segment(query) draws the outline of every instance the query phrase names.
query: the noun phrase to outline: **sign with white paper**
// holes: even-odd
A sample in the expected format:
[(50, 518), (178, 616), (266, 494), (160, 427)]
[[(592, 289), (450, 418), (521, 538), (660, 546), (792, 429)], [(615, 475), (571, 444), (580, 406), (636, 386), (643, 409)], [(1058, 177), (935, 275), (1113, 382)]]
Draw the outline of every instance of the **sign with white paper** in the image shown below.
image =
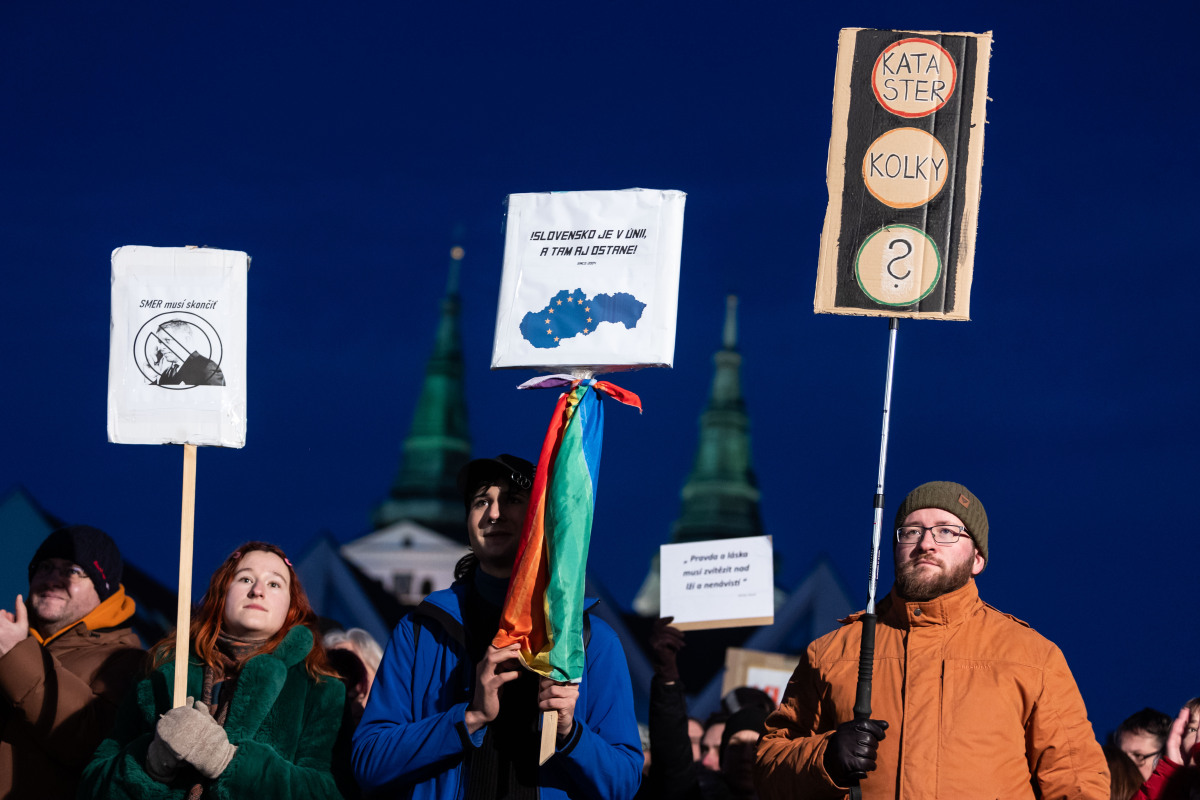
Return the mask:
[(651, 366), (670, 367), (673, 361), (685, 193), (672, 190), (631, 189), (627, 190), (512, 194), (508, 196), (504, 263), (491, 368), (527, 368), (550, 369), (589, 368), (596, 372)]
[(731, 647), (726, 649), (725, 669), (721, 694), (725, 696), (738, 687), (748, 686), (762, 690), (778, 705), (781, 701), (787, 686), (800, 659), (795, 655), (790, 655)]
[(245, 252), (191, 247), (124, 246), (113, 250), (108, 398), (108, 439), (114, 443), (211, 445), (240, 448), (245, 444), (246, 416), (246, 311), (249, 258)]
[(673, 626), (683, 630), (772, 624), (773, 620), (774, 596), (772, 541), (770, 535), (662, 545), (660, 551), (660, 604), (662, 616), (674, 616)]

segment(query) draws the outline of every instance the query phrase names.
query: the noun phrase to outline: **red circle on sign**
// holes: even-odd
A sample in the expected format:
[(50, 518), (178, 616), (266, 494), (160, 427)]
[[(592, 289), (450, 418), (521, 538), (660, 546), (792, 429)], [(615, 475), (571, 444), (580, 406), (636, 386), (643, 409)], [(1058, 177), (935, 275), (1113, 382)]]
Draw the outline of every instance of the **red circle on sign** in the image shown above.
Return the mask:
[[(957, 68), (953, 58), (943, 47), (934, 41), (922, 38), (908, 38), (893, 43), (883, 50), (877, 58), (872, 70), (871, 78), (872, 88), (878, 102), (891, 113), (907, 118), (917, 118), (929, 115), (943, 107), (953, 94), (956, 86)], [(908, 100), (910, 78), (901, 78), (906, 102), (898, 102), (899, 90), (894, 87), (887, 87), (897, 93), (897, 97), (885, 99), (880, 90), (880, 67), (886, 65), (886, 58), (889, 53), (906, 45), (910, 46), (916, 44), (935, 49), (949, 66), (949, 82), (940, 89), (945, 92), (943, 98), (935, 84), (925, 91), (929, 93), (931, 98), (935, 96), (941, 100), (935, 104), (931, 100), (922, 102), (920, 96), (920, 82), (928, 82), (933, 84), (933, 80), (916, 79), (918, 84), (913, 92), (914, 100)], [(920, 74), (920, 52), (912, 54), (918, 63), (917, 73), (913, 73), (911, 65), (907, 59), (909, 53), (902, 53), (907, 74)], [(938, 66), (938, 75), (942, 74)]]

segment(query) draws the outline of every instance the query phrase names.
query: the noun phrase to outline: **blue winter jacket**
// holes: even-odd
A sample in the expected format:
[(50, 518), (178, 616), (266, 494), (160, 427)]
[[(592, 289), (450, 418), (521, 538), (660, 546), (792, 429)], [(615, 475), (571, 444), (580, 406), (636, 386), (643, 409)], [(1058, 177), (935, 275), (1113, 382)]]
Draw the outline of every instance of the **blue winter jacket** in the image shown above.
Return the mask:
[[(353, 737), (353, 763), (356, 777), (366, 794), (422, 800), (464, 797), (466, 772), (463, 768), (466, 750), (482, 745), (487, 726), (468, 737), (465, 716), (476, 672), (461, 642), (466, 585), (457, 581), (451, 588), (430, 594), (423, 608), (404, 617), (394, 631), (373, 684), (365, 713)], [(640, 782), (643, 759), (633, 707), (631, 683), (624, 654), (615, 632), (602, 620), (591, 617), (585, 670), (576, 707), (574, 733), (539, 770), (540, 798), (548, 799), (627, 800), (635, 795)]]

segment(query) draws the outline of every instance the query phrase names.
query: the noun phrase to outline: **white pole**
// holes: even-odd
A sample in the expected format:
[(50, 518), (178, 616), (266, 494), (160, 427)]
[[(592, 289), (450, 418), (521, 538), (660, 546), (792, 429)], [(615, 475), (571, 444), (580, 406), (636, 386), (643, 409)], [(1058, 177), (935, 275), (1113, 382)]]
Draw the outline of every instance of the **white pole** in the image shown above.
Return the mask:
[(874, 501), (874, 521), (872, 537), (872, 556), (868, 596), (867, 613), (874, 614), (882, 534), (882, 519), (884, 508), (884, 483), (889, 433), (890, 412), (898, 322), (898, 318), (892, 317), (889, 323), (889, 339), (882, 423), (881, 444), (878, 466), (876, 490)]
[[(878, 575), (884, 502), (884, 484), (896, 339), (898, 326), (898, 318), (891, 318), (889, 324), (889, 341), (884, 403), (882, 421), (881, 446), (874, 503), (874, 521), (872, 535), (872, 551), (867, 610), (861, 618), (863, 628), (861, 635), (858, 680), (856, 690), (856, 700), (853, 710), (856, 721), (870, 719), (873, 675), (873, 658), (877, 618), (875, 612), (875, 598)], [(850, 800), (862, 800), (861, 787), (856, 783), (850, 787)]]

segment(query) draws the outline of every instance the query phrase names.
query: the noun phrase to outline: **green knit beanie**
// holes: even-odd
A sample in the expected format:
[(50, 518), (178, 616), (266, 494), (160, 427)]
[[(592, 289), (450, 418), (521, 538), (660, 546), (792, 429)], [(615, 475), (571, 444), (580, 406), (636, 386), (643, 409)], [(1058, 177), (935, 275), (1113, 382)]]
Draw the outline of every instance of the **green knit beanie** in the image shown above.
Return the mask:
[(894, 526), (900, 527), (908, 515), (914, 511), (927, 508), (937, 508), (948, 512), (961, 519), (980, 553), (986, 561), (988, 557), (988, 522), (985, 510), (978, 498), (964, 486), (958, 483), (945, 481), (934, 481), (923, 484), (910, 492), (901, 504), (896, 514)]

